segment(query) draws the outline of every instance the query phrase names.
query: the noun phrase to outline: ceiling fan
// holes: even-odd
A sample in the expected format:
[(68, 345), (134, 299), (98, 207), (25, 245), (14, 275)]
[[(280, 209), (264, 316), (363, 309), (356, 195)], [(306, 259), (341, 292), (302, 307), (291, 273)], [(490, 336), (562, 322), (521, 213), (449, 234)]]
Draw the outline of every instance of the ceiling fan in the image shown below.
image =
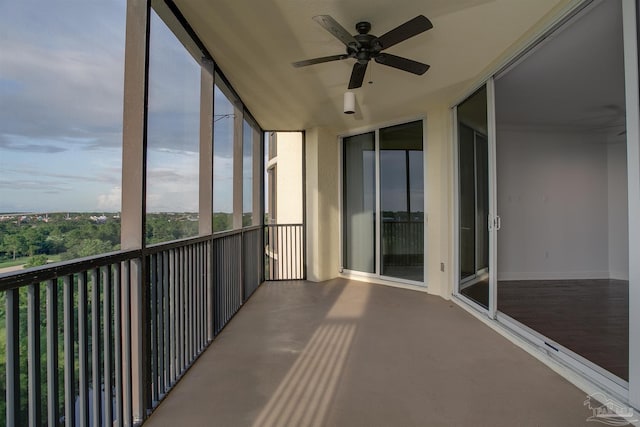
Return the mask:
[(429, 19), (421, 14), (379, 37), (369, 34), (371, 27), (370, 22), (358, 22), (355, 27), (359, 34), (352, 35), (333, 18), (328, 15), (313, 16), (314, 20), (344, 44), (347, 49), (345, 54), (335, 55), (294, 62), (293, 67), (300, 67), (350, 58), (356, 59), (350, 79), (348, 88), (353, 89), (361, 87), (364, 79), (368, 63), (372, 59), (380, 64), (395, 68), (418, 75), (424, 74), (431, 66), (413, 60), (382, 52), (386, 49), (434, 27)]

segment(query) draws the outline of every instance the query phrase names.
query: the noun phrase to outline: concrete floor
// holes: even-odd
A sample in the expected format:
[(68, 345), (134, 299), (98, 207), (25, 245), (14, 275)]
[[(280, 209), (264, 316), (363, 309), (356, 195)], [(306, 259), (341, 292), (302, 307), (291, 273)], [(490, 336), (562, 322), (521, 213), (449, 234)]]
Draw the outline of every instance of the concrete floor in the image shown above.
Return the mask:
[(146, 422), (145, 427), (172, 426), (467, 426), (572, 426), (595, 425), (585, 420), (592, 414), (583, 404), (586, 398), (584, 393), (451, 302), (419, 292), (338, 279), (323, 283), (295, 282), (273, 282), (262, 285)]

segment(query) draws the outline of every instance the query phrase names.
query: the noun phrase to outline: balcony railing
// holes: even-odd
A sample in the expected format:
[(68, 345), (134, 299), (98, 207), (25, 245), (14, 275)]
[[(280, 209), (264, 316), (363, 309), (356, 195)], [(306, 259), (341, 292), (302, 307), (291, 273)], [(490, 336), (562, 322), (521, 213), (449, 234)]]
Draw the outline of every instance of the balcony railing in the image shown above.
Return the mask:
[(124, 251), (37, 268), (0, 277), (0, 296), (5, 298), (6, 362), (6, 390), (5, 409), (7, 426), (106, 425), (130, 426), (143, 421), (261, 283), (263, 275), (263, 230), (261, 225), (237, 231), (156, 245), (142, 250)]
[(303, 224), (271, 224), (265, 226), (266, 257), (265, 279), (273, 281), (280, 280), (302, 280), (306, 279), (306, 274), (304, 264), (305, 255), (304, 250), (304, 229)]
[(409, 266), (422, 265), (424, 261), (424, 221), (385, 221), (382, 222), (382, 249), (384, 265), (389, 266)]

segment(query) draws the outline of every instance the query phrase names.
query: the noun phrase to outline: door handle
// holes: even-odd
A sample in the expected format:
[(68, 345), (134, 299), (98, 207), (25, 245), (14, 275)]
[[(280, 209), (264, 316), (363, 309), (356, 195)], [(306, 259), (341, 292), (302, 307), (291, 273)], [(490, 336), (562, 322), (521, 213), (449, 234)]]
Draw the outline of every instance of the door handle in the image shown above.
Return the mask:
[(501, 220), (500, 216), (490, 217), (489, 215), (488, 222), (488, 227), (489, 231), (494, 231), (492, 230), (499, 231), (501, 228)]

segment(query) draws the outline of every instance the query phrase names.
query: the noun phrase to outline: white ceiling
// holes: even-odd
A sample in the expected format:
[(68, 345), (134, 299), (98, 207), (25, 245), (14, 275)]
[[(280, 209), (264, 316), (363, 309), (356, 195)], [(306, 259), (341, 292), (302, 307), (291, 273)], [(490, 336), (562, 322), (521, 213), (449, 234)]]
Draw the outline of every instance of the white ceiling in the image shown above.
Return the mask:
[(517, 126), (540, 126), (590, 130), (611, 128), (615, 131), (624, 124), (625, 100), (621, 2), (605, 0), (586, 10), (576, 17), (575, 21), (556, 32), (521, 62), (496, 81), (496, 117), (499, 124)]
[[(452, 101), (451, 96), (467, 89), (466, 85), (554, 8), (567, 0), (424, 0), (420, 2), (401, 0), (394, 1), (382, 0), (175, 0), (177, 6), (203, 42), (261, 126), (271, 130), (298, 130), (321, 126), (340, 131), (412, 116), (424, 115), (430, 104)], [(343, 53), (344, 46), (310, 18), (319, 14), (329, 14), (355, 34), (354, 23), (364, 20), (372, 23), (371, 33), (379, 36), (419, 14), (427, 16), (433, 23), (433, 29), (390, 48), (388, 52), (429, 64), (432, 68), (422, 77), (372, 63), (363, 87), (355, 90), (359, 112), (351, 117), (342, 113), (342, 99), (347, 87), (354, 59), (322, 64), (296, 69), (290, 63), (299, 60)], [(375, 82), (370, 85), (366, 83), (370, 78)]]

